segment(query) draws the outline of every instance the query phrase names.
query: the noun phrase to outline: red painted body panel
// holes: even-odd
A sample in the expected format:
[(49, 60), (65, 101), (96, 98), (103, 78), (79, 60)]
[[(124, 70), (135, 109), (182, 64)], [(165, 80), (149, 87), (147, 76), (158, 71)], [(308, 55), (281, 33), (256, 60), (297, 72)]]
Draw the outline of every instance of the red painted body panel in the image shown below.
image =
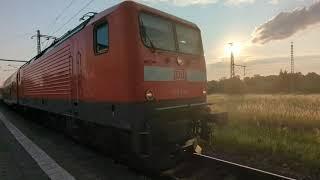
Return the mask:
[[(131, 21), (128, 19), (129, 15), (126, 9), (126, 6), (120, 6), (111, 14), (98, 20), (87, 26), (83, 33), (85, 38), (79, 38), (78, 44), (85, 54), (81, 60), (82, 63), (80, 69), (86, 71), (81, 73), (81, 88), (82, 92), (81, 99), (85, 101), (96, 101), (119, 102), (131, 102), (135, 101), (135, 94), (133, 90), (133, 83), (135, 79), (135, 69), (134, 65), (135, 57), (134, 53), (130, 53), (135, 49), (130, 50), (130, 46), (133, 44), (129, 29), (131, 28)], [(110, 47), (106, 53), (98, 55), (95, 54), (93, 48), (93, 31), (94, 25), (104, 21), (108, 22), (109, 26), (109, 41)]]
[(43, 98), (48, 99), (52, 98), (63, 99), (71, 98), (71, 54), (70, 45), (67, 44), (68, 42), (62, 45), (62, 46), (40, 58), (35, 60), (28, 65), (21, 69), (21, 95), (25, 98)]

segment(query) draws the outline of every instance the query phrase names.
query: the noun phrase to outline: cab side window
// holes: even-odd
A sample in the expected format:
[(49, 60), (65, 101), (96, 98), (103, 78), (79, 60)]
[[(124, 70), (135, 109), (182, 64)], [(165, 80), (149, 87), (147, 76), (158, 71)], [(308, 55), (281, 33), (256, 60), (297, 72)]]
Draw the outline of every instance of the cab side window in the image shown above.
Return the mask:
[(108, 23), (104, 23), (95, 27), (94, 33), (95, 45), (94, 43), (95, 52), (96, 54), (100, 54), (106, 52), (109, 47), (109, 34)]

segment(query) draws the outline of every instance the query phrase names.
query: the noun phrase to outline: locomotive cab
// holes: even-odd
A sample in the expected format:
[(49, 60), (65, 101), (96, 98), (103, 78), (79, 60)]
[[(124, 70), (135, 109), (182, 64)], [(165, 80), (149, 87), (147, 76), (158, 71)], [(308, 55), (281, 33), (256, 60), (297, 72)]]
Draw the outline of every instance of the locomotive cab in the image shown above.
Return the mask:
[(139, 17), (141, 43), (145, 46), (141, 48), (140, 57), (143, 61), (144, 81), (144, 86), (146, 93), (146, 99), (160, 101), (175, 100), (190, 99), (197, 98), (201, 102), (205, 101), (206, 95), (206, 72), (200, 31), (197, 26), (191, 23), (187, 23), (181, 20), (165, 18), (165, 16), (161, 16), (147, 12), (140, 12)]
[[(148, 7), (142, 6), (138, 11), (139, 37), (139, 54), (140, 68), (143, 73), (139, 90), (140, 94), (139, 96), (144, 103), (144, 118), (143, 125), (141, 125), (140, 139), (144, 145), (142, 151), (152, 159), (157, 162), (156, 166), (160, 167), (168, 167), (170, 163), (176, 163), (183, 151), (189, 150), (201, 152), (197, 142), (201, 134), (200, 130), (203, 125), (201, 121), (205, 116), (207, 112), (206, 89), (206, 68), (203, 50), (200, 30), (196, 25), (192, 23)], [(167, 157), (171, 157), (171, 161), (166, 161)], [(145, 145), (150, 143), (150, 148)]]

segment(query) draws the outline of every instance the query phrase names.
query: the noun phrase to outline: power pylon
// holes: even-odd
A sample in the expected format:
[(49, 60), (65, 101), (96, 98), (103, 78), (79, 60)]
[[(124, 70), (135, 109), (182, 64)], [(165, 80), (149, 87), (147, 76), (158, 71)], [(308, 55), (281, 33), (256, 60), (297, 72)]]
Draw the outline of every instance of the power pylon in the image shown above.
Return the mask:
[(229, 44), (231, 48), (230, 47), (231, 51), (231, 56), (230, 71), (230, 78), (236, 77), (235, 76), (235, 67), (234, 58), (234, 54), (232, 49), (233, 45), (233, 43), (229, 43)]
[(291, 44), (291, 74), (292, 74), (296, 73), (294, 71), (294, 45), (292, 41)]
[(40, 34), (40, 30), (37, 30), (37, 34), (31, 37), (32, 40), (35, 36), (37, 39), (37, 54), (39, 55), (41, 52), (41, 38), (46, 38), (47, 40), (52, 39), (56, 40), (57, 38), (53, 36), (45, 35)]
[(295, 74), (294, 65), (294, 44), (295, 43), (291, 42), (291, 58), (290, 62), (291, 68), (290, 85), (290, 91), (293, 92), (295, 91), (295, 76), (294, 72)]
[(246, 67), (248, 67), (244, 65), (240, 65), (234, 64), (234, 66), (237, 66), (243, 68), (243, 77), (247, 76), (246, 75)]

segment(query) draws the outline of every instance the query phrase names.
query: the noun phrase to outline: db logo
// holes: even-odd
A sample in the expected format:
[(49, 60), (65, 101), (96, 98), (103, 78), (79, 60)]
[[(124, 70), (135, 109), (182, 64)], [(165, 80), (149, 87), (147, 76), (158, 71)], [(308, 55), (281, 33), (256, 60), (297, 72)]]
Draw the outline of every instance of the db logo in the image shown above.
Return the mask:
[(186, 76), (186, 74), (184, 70), (176, 70), (174, 74), (174, 79), (177, 80), (185, 80)]

